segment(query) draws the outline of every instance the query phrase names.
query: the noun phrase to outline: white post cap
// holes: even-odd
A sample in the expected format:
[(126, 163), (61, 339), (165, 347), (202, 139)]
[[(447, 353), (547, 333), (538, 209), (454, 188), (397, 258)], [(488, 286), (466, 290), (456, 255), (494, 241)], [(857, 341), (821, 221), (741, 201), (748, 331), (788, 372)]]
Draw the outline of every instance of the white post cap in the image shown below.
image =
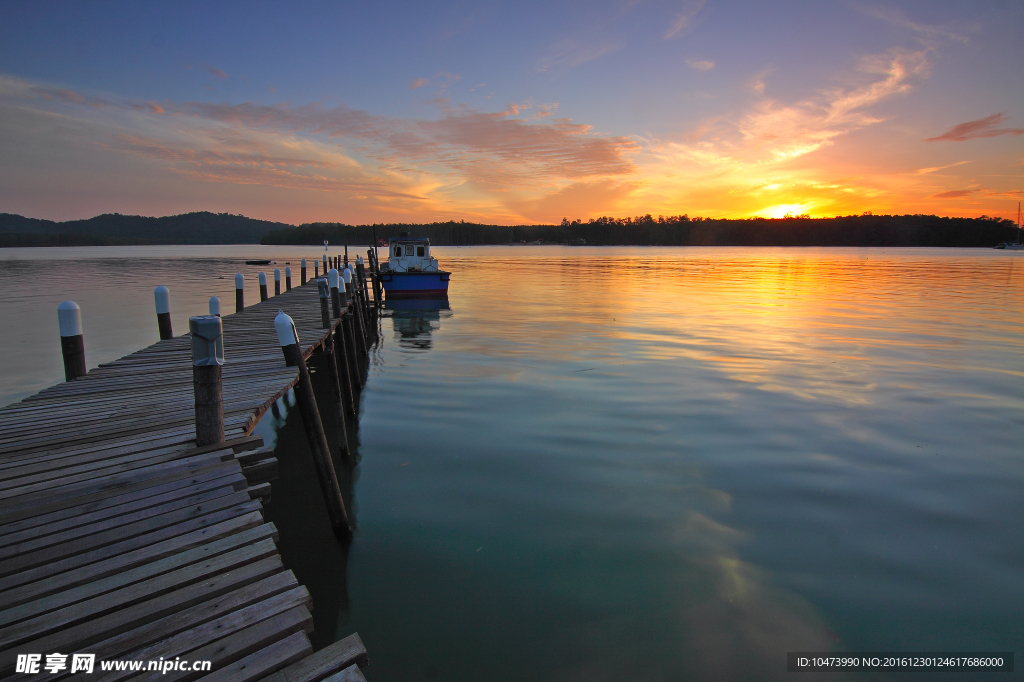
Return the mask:
[(359, 264), (363, 264), (363, 257), (360, 255), (358, 255), (356, 259), (356, 263)]
[(274, 277), (275, 281), (279, 282), (281, 279), (281, 273), (280, 269), (276, 268), (275, 267), (274, 273)]
[(235, 277), (235, 288), (239, 290), (244, 289), (244, 278), (242, 274), (238, 273)]
[(352, 273), (350, 268), (346, 267), (343, 271), (342, 276), (346, 284), (351, 283), (352, 279)]
[(290, 267), (286, 267), (285, 272), (287, 278), (290, 278), (292, 273)]
[(170, 313), (169, 296), (169, 289), (165, 286), (157, 286), (154, 291), (155, 301), (155, 305), (157, 314)]
[(267, 281), (265, 272), (261, 271), (258, 274), (258, 279), (259, 285), (264, 286), (267, 284)]
[(328, 272), (328, 277), (329, 287), (337, 289), (339, 286), (339, 274), (337, 270), (333, 268)]
[(305, 268), (307, 264), (305, 258), (301, 259), (301, 267)]
[(221, 314), (220, 305), (220, 301), (218, 297), (214, 296), (209, 299), (209, 309), (210, 315), (218, 316)]
[(222, 328), (221, 317), (211, 316), (194, 316), (189, 318), (189, 327), (192, 338), (192, 358), (194, 366), (224, 365), (224, 358)]
[(283, 312), (284, 311), (280, 309), (278, 314), (275, 318), (274, 322), (280, 345), (284, 347), (300, 342), (292, 318)]
[(82, 335), (81, 313), (79, 305), (72, 301), (65, 301), (58, 305), (58, 313), (59, 331), (61, 337), (72, 337)]

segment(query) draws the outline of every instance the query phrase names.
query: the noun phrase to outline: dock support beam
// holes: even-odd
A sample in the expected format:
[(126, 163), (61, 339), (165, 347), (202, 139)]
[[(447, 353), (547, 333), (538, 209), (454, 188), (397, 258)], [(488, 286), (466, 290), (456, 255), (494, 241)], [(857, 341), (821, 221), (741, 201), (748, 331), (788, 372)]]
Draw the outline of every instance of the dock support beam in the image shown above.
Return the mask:
[(351, 534), (351, 530), (330, 452), (321, 422), (309, 373), (303, 357), (298, 337), (292, 319), (280, 311), (275, 320), (275, 326), (286, 364), (298, 368), (299, 380), (295, 388), (295, 393), (306, 434), (314, 460), (322, 493), (326, 504), (332, 527), (337, 534), (347, 536)]

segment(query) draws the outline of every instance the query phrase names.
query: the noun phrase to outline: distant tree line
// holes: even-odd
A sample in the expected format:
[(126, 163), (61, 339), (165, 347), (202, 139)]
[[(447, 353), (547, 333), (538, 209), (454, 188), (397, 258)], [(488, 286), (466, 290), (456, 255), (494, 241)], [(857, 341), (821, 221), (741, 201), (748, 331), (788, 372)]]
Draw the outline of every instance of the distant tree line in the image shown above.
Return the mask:
[(100, 215), (90, 219), (59, 222), (29, 218), (13, 214), (0, 213), (0, 246), (59, 246), (173, 244), (255, 244), (270, 230), (292, 227), (283, 223), (260, 220), (227, 213), (194, 212), (180, 215), (160, 217), (130, 216), (116, 213)]
[(503, 226), (451, 221), (425, 224), (401, 223), (384, 223), (369, 225), (349, 225), (341, 223), (310, 223), (268, 232), (261, 240), (262, 244), (293, 245), (323, 244), (324, 239), (335, 245), (372, 243), (374, 234), (381, 240), (403, 234), (429, 238), (434, 245), (473, 245), (542, 242), (560, 244), (682, 246), (914, 246), (991, 247), (998, 243), (1017, 240), (1016, 226), (1012, 221), (984, 216), (977, 218), (953, 218), (930, 215), (854, 215), (842, 217), (812, 219), (806, 216), (789, 216), (779, 219), (713, 219), (683, 215), (655, 217), (648, 215), (622, 218), (603, 217), (586, 221), (563, 219), (559, 225), (531, 225)]

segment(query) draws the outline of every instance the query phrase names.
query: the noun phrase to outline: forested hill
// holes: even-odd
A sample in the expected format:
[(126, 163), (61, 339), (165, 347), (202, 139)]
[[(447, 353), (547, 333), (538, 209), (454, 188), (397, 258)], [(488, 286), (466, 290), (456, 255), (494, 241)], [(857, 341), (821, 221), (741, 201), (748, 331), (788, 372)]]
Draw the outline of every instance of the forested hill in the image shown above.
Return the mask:
[(348, 225), (340, 223), (311, 223), (270, 232), (261, 240), (263, 244), (322, 244), (325, 239), (334, 244), (371, 244), (375, 233), (380, 240), (405, 234), (429, 238), (434, 245), (471, 245), (516, 243), (542, 241), (548, 243), (585, 243), (589, 245), (738, 246), (901, 246), (992, 247), (1003, 241), (1016, 241), (1016, 225), (1009, 220), (994, 218), (952, 218), (927, 215), (865, 215), (815, 219), (803, 218), (721, 220), (678, 216), (654, 218), (649, 215), (635, 218), (599, 218), (585, 222), (563, 220), (560, 225), (502, 226), (451, 221), (426, 224), (406, 224)]
[(254, 219), (226, 213), (195, 212), (176, 216), (156, 217), (132, 216), (117, 214), (104, 214), (90, 219), (61, 222), (28, 218), (12, 214), (0, 213), (0, 246), (44, 246), (186, 244), (230, 244), (259, 243), (262, 237), (270, 231), (291, 228), (288, 224)]

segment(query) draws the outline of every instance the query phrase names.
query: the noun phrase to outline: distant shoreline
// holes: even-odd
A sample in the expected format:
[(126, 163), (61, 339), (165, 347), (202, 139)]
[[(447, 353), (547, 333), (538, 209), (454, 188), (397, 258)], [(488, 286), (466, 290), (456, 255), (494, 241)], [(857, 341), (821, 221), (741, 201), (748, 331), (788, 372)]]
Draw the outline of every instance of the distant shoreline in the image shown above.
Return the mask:
[(592, 219), (586, 222), (564, 220), (558, 225), (523, 225), (507, 226), (449, 221), (424, 224), (388, 223), (369, 225), (349, 225), (342, 223), (310, 223), (297, 226), (253, 219), (238, 215), (202, 212), (157, 218), (106, 214), (91, 219), (59, 223), (0, 213), (0, 248), (39, 247), (187, 245), (241, 244), (322, 246), (325, 240), (334, 245), (366, 245), (405, 233), (430, 239), (434, 246), (557, 244), (580, 246), (744, 246), (845, 247), (967, 247), (988, 248), (1018, 239), (1018, 230), (1012, 221), (984, 216), (977, 218), (954, 218), (925, 215), (863, 215), (828, 218), (789, 217), (778, 219), (713, 219), (685, 216)]

